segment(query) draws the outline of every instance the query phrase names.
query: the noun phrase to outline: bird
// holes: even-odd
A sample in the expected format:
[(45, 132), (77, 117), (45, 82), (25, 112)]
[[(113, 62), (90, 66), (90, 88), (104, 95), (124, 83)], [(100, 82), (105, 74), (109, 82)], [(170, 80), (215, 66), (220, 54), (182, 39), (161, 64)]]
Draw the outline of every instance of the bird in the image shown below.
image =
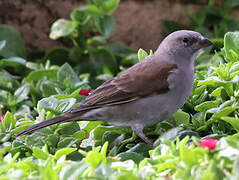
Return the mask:
[(135, 64), (117, 76), (105, 82), (97, 88), (78, 106), (60, 115), (33, 125), (22, 131), (14, 135), (15, 137), (30, 134), (37, 130), (57, 123), (61, 123), (73, 121), (106, 121), (113, 126), (122, 127), (130, 127), (143, 141), (152, 147), (153, 141), (143, 133), (143, 129), (148, 126), (158, 123), (167, 119), (184, 105), (192, 90), (194, 78), (194, 62), (200, 49), (210, 46), (212, 42), (198, 32), (189, 30), (179, 30), (168, 35), (160, 44), (154, 54)]

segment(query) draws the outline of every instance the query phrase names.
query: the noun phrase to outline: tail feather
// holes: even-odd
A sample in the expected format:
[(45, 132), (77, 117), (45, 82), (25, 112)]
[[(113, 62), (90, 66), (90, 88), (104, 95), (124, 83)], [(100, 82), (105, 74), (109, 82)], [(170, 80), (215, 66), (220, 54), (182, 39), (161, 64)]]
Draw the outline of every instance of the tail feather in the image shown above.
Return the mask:
[(67, 116), (67, 114), (63, 114), (52, 118), (39, 123), (35, 124), (20, 132), (15, 134), (14, 137), (18, 137), (24, 135), (32, 134), (33, 132), (45, 127), (58, 123), (70, 122), (71, 121), (76, 121), (76, 117), (78, 116), (72, 116), (72, 114), (69, 115), (71, 116)]

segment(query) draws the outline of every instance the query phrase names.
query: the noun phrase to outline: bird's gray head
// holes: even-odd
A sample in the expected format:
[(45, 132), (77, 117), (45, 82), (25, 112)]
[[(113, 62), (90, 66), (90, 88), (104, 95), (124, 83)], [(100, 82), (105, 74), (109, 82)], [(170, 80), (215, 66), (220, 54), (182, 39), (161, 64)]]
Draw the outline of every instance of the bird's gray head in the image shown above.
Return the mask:
[(194, 31), (185, 30), (181, 30), (179, 31), (173, 32), (164, 39), (155, 53), (160, 55), (164, 54), (182, 57), (192, 59), (190, 58), (194, 57), (200, 49), (212, 45), (211, 41), (206, 38), (199, 33)]

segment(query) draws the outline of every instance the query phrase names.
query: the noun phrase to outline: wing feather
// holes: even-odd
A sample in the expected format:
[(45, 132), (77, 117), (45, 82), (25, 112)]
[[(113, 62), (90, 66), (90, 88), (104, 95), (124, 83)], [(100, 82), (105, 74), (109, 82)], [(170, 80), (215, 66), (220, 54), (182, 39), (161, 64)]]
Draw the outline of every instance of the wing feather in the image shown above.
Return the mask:
[(106, 106), (125, 103), (137, 100), (138, 98), (151, 95), (155, 93), (164, 93), (168, 91), (169, 87), (167, 79), (173, 69), (177, 68), (177, 64), (167, 61), (157, 61), (154, 56), (151, 56), (140, 62), (128, 69), (120, 75), (112, 79), (107, 81), (100, 86), (96, 89), (86, 98), (82, 104), (71, 111), (72, 112), (76, 112), (88, 110)]

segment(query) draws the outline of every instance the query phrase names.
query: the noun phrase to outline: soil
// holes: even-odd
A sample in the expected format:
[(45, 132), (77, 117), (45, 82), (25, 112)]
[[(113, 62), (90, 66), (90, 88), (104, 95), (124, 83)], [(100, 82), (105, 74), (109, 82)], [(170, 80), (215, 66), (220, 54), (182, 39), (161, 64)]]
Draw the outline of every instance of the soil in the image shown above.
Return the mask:
[[(208, 0), (121, 0), (118, 8), (114, 13), (117, 23), (117, 27), (113, 35), (110, 39), (110, 41), (123, 43), (136, 49), (141, 48), (148, 50), (151, 49), (155, 49), (164, 36), (162, 32), (162, 20), (173, 20), (179, 22), (180, 24), (187, 25), (189, 21), (188, 15), (192, 14), (204, 5)], [(67, 46), (67, 43), (63, 40), (54, 41), (49, 38), (50, 27), (53, 22), (60, 18), (64, 18), (69, 19), (70, 12), (75, 8), (85, 3), (85, 1), (79, 0), (0, 0), (0, 24), (6, 24), (11, 25), (20, 31), (28, 49), (32, 50), (36, 48), (48, 49), (57, 46)], [(234, 13), (239, 16), (239, 14)]]
[(153, 1), (125, 1), (119, 5), (118, 9), (115, 11), (114, 15), (116, 18), (117, 23), (117, 27), (114, 35), (110, 40), (118, 42), (123, 42), (128, 45), (136, 49), (141, 48), (147, 50), (151, 49), (155, 49), (164, 36), (162, 30), (162, 20), (173, 20), (186, 26), (189, 22), (188, 14), (194, 13), (202, 5), (194, 4), (181, 4), (180, 2), (164, 1)]

